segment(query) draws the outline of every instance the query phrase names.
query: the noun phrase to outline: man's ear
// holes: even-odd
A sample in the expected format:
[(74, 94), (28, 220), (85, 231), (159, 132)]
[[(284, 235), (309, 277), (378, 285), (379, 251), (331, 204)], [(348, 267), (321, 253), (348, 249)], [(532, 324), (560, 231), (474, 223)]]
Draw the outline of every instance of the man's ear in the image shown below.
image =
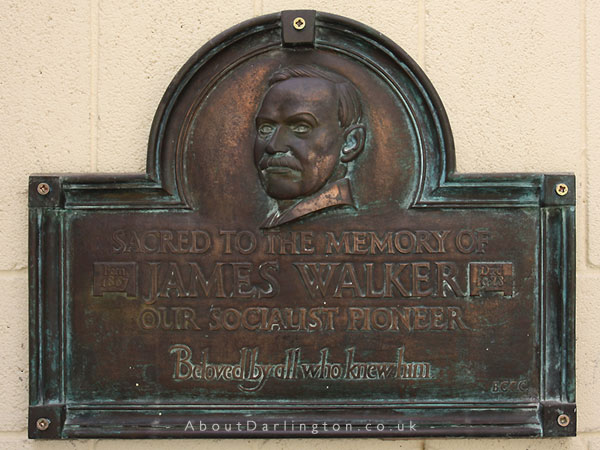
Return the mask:
[(345, 163), (352, 161), (360, 154), (364, 147), (366, 130), (364, 125), (360, 124), (356, 124), (347, 128), (344, 134), (344, 143), (341, 152), (341, 161)]

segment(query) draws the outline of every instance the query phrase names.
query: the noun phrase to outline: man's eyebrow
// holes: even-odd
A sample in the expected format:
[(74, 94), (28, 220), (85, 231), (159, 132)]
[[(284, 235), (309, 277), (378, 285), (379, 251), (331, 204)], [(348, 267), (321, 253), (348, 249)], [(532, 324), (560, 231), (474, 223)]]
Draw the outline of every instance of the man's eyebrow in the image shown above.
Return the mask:
[(270, 122), (275, 122), (275, 120), (271, 118), (264, 116), (257, 116), (255, 120), (257, 122), (255, 123)]
[(316, 126), (319, 125), (319, 121), (317, 119), (312, 113), (308, 112), (301, 112), (290, 116), (287, 120), (287, 122), (291, 122), (303, 120), (309, 122), (312, 126)]

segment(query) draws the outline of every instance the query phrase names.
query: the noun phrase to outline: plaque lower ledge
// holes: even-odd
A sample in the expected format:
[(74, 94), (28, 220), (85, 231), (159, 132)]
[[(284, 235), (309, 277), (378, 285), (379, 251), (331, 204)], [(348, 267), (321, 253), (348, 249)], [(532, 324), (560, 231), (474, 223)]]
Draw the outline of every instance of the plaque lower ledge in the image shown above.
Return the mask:
[(416, 437), (473, 436), (534, 437), (544, 435), (537, 407), (511, 407), (501, 408), (479, 407), (452, 407), (448, 408), (430, 407), (425, 409), (407, 408), (358, 408), (354, 410), (342, 409), (267, 409), (222, 410), (172, 409), (123, 409), (107, 410), (75, 409), (68, 412), (63, 431), (63, 438), (155, 438), (159, 437), (198, 438), (333, 437)]

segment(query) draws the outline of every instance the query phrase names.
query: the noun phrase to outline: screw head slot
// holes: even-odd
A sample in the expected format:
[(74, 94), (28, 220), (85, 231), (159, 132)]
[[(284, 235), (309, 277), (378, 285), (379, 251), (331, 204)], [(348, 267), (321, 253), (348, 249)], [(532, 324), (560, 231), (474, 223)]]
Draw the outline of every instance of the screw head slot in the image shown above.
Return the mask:
[(568, 194), (569, 189), (567, 185), (563, 183), (560, 183), (555, 186), (555, 190), (556, 194), (560, 196), (564, 196)]
[(43, 182), (38, 184), (37, 189), (38, 194), (43, 195), (47, 195), (50, 191), (50, 186), (46, 183)]
[(38, 430), (43, 431), (47, 430), (49, 427), (51, 422), (49, 419), (45, 418), (41, 418), (36, 421), (36, 426)]
[(569, 416), (565, 414), (562, 414), (558, 416), (557, 421), (558, 425), (562, 427), (566, 427), (568, 426), (570, 422), (570, 418)]
[(293, 26), (296, 30), (301, 30), (305, 28), (306, 24), (306, 22), (304, 18), (300, 17), (296, 17), (292, 22)]

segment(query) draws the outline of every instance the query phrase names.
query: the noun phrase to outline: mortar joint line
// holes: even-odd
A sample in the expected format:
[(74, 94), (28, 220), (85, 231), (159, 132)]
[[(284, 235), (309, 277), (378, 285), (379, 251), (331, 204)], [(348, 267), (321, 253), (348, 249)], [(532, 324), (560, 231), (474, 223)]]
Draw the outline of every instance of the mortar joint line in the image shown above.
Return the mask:
[(580, 70), (581, 94), (581, 117), (582, 125), (583, 167), (582, 169), (584, 180), (582, 184), (584, 187), (584, 197), (586, 201), (586, 206), (582, 216), (585, 222), (584, 228), (586, 231), (586, 240), (584, 248), (586, 265), (591, 268), (598, 267), (591, 259), (590, 242), (591, 231), (590, 218), (590, 207), (589, 182), (590, 173), (588, 165), (588, 157), (589, 153), (588, 146), (588, 90), (587, 86), (588, 78), (587, 50), (587, 0), (581, 0), (580, 5), (580, 23), (581, 29), (580, 33), (581, 63)]
[(418, 10), (417, 14), (418, 18), (418, 48), (417, 53), (418, 63), (425, 72), (425, 19), (426, 11), (425, 0), (419, 0), (418, 5)]
[(99, 0), (90, 0), (90, 119), (90, 160), (91, 170), (95, 172), (98, 171), (98, 85), (99, 62)]

